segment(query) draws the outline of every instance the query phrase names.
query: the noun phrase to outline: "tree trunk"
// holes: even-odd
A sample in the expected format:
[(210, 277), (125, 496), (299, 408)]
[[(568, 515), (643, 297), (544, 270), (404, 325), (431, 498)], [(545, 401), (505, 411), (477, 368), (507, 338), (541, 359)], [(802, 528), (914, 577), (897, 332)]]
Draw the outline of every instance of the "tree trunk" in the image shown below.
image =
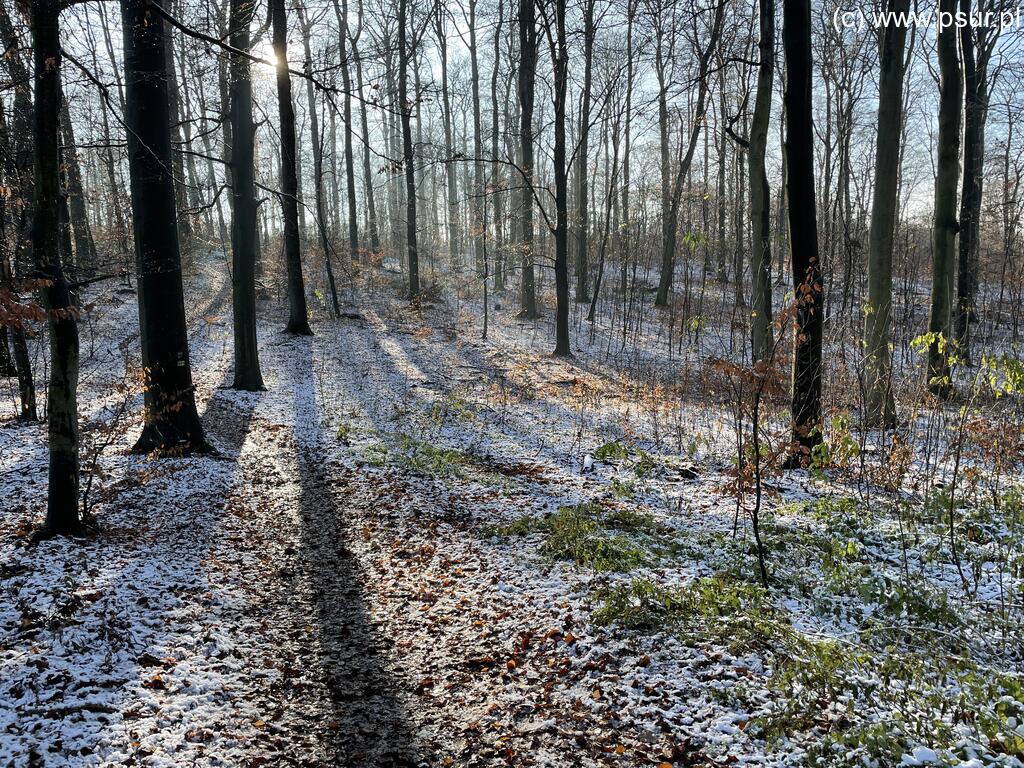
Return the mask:
[(398, 95), (401, 126), (402, 158), (405, 179), (406, 205), (406, 240), (409, 275), (409, 299), (416, 299), (420, 292), (419, 267), (419, 257), (417, 243), (417, 204), (414, 159), (411, 131), (411, 118), (413, 105), (409, 103), (407, 89), (409, 59), (413, 56), (407, 42), (408, 0), (399, 0), (398, 25), (398, 40), (399, 72)]
[[(473, 143), (473, 190), (470, 208), (472, 215), (472, 223), (474, 243), (474, 257), (479, 271), (483, 269), (485, 226), (483, 208), (484, 185), (483, 146), (479, 75), (479, 67), (476, 28), (476, 15), (478, 0), (470, 0), (469, 25), (469, 47), (471, 68), (473, 123), (474, 138)], [(485, 266), (489, 272), (489, 265)]]
[(568, 186), (566, 162), (566, 109), (568, 54), (565, 26), (566, 0), (555, 0), (556, 40), (551, 51), (554, 69), (554, 168), (556, 213), (555, 236), (556, 327), (556, 341), (554, 356), (571, 357), (569, 329), (568, 223)]
[(577, 188), (577, 245), (576, 274), (577, 278), (575, 300), (580, 303), (589, 302), (588, 277), (588, 224), (589, 220), (588, 203), (588, 146), (591, 103), (593, 53), (596, 32), (595, 25), (595, 0), (584, 0), (583, 19), (584, 71), (580, 110), (580, 133), (576, 172)]
[(60, 159), (59, 148), (61, 96), (60, 74), (61, 52), (59, 36), (59, 0), (33, 0), (31, 8), (35, 85), (35, 211), (32, 236), (34, 257), (37, 269), (47, 282), (42, 291), (42, 303), (47, 312), (50, 347), (50, 377), (47, 403), (49, 458), (47, 511), (44, 532), (49, 535), (73, 534), (79, 530), (79, 442), (77, 400), (79, 364), (79, 342), (76, 310), (73, 306), (70, 288), (61, 263), (58, 238), (58, 208), (60, 201)]
[[(265, 388), (260, 368), (257, 336), (255, 272), (257, 257), (257, 204), (255, 194), (254, 140), (255, 136), (252, 100), (252, 85), (249, 59), (239, 54), (232, 54), (230, 60), (230, 77), (229, 92), (232, 141), (230, 158), (232, 186), (232, 275), (234, 342), (234, 377), (233, 388), (248, 391), (259, 391)], [(249, 52), (251, 44), (251, 27), (255, 6), (253, 0), (230, 0), (230, 44), (236, 51)]]
[(765, 360), (773, 347), (772, 319), (771, 244), (771, 195), (765, 164), (773, 89), (775, 45), (775, 0), (759, 0), (759, 25), (760, 29), (758, 78), (748, 151), (748, 178), (753, 240), (751, 255), (752, 295), (752, 321), (751, 326), (752, 360), (757, 361)]
[(149, 3), (161, 0), (123, 0), (124, 64), (126, 87), (126, 124), (131, 181), (143, 368), (148, 376), (145, 394), (146, 423), (134, 451), (172, 450), (187, 451), (207, 449), (196, 407), (189, 357), (175, 200), (167, 86), (166, 47), (163, 18), (152, 10)]
[[(864, 341), (865, 355), (865, 422), (872, 426), (893, 427), (896, 416), (892, 387), (890, 337), (892, 302), (892, 262), (899, 184), (904, 68), (905, 26), (893, 24), (886, 26), (882, 34), (880, 60), (879, 102), (876, 143), (875, 180), (868, 248), (868, 299), (865, 311)], [(907, 13), (911, 0), (889, 0), (887, 9), (895, 13)]]
[(498, 79), (500, 64), (501, 35), (504, 18), (504, 0), (498, 0), (497, 17), (494, 36), (492, 67), (490, 86), (491, 94), (491, 189), (493, 218), (494, 258), (494, 287), (496, 291), (504, 291), (505, 286), (502, 225), (503, 211), (503, 200), (501, 174), (501, 166), (498, 161), (499, 149)]
[(518, 93), (520, 105), (520, 172), (522, 176), (520, 194), (520, 241), (522, 276), (520, 302), (522, 316), (529, 318), (537, 317), (534, 264), (533, 189), (534, 168), (533, 119), (535, 74), (537, 54), (537, 36), (534, 0), (519, 0), (519, 12), (518, 17), (520, 52), (520, 64), (518, 70)]
[[(977, 301), (980, 241), (981, 210), (983, 195), (985, 137), (985, 126), (988, 108), (988, 92), (987, 73), (990, 48), (986, 43), (988, 30), (980, 27), (976, 30), (968, 26), (960, 30), (961, 48), (965, 74), (964, 89), (963, 176), (960, 213), (959, 254), (957, 289), (956, 332), (960, 354), (968, 363), (971, 358), (971, 327), (977, 320)], [(970, 15), (970, 0), (960, 0), (961, 11)], [(976, 31), (980, 38), (976, 46), (975, 40)]]
[[(939, 33), (937, 45), (940, 77), (940, 87), (937, 148), (938, 154), (934, 198), (932, 286), (928, 330), (932, 335), (928, 352), (927, 383), (930, 390), (936, 394), (947, 395), (951, 392), (948, 345), (953, 339), (952, 313), (956, 239), (958, 228), (956, 217), (957, 190), (960, 160), (960, 140), (963, 81), (957, 48), (957, 28), (949, 25)], [(955, 13), (956, 0), (940, 0), (940, 12)]]
[(284, 0), (270, 0), (270, 10), (274, 52), (277, 63), (276, 78), (279, 112), (281, 152), (281, 199), (284, 224), (284, 253), (288, 279), (289, 317), (285, 332), (297, 335), (312, 335), (308, 320), (308, 314), (302, 270), (299, 229), (297, 160), (296, 151), (295, 121), (287, 53), (287, 22)]
[(445, 145), (446, 208), (447, 234), (450, 267), (457, 271), (461, 266), (461, 255), (459, 251), (459, 209), (456, 184), (456, 166), (454, 160), (453, 121), (448, 77), (447, 33), (445, 27), (445, 16), (443, 11), (436, 13), (436, 31), (441, 78), (441, 110), (443, 133)]
[(785, 107), (786, 111), (786, 151), (788, 162), (789, 221), (790, 225), (792, 270), (797, 307), (794, 344), (792, 388), (792, 438), (797, 448), (790, 458), (790, 466), (806, 464), (814, 447), (821, 442), (821, 405), (823, 318), (822, 313), (823, 279), (819, 260), (814, 172), (814, 140), (812, 98), (813, 65), (812, 61), (810, 0), (784, 0), (784, 26), (783, 31), (786, 71)]

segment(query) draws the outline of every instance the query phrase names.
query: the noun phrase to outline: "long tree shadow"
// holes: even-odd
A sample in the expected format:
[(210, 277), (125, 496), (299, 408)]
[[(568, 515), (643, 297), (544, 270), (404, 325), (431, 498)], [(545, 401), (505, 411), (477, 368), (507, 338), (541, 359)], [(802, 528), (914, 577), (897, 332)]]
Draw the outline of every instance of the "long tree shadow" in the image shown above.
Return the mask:
[(316, 400), (312, 339), (298, 337), (286, 345), (280, 386), (293, 388), (295, 462), (298, 470), (300, 537), (308, 580), (315, 602), (323, 675), (334, 709), (328, 745), (331, 765), (405, 768), (429, 762), (428, 756), (420, 755), (408, 716), (399, 694), (399, 682), (387, 671), (385, 639), (374, 627), (363, 585), (366, 577), (355, 554), (349, 549), (350, 524), (337, 486), (345, 487), (347, 479), (336, 474), (345, 470), (335, 467), (331, 473), (325, 461), (325, 439)]

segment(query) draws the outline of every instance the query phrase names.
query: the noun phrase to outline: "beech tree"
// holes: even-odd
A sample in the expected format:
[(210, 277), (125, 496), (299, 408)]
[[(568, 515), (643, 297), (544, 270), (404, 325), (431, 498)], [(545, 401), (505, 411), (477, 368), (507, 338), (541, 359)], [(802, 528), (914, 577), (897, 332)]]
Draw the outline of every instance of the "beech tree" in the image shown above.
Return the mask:
[[(940, 84), (934, 211), (931, 300), (928, 325), (930, 336), (927, 370), (928, 386), (935, 393), (945, 395), (951, 391), (949, 358), (952, 352), (954, 283), (956, 237), (959, 227), (956, 216), (957, 189), (960, 167), (960, 144), (963, 86), (962, 71), (957, 50), (957, 28), (951, 25), (939, 30), (937, 44)], [(956, 0), (940, 0), (939, 13), (956, 13)]]
[(207, 446), (196, 407), (188, 345), (171, 150), (164, 17), (150, 7), (162, 8), (161, 0), (121, 0), (124, 39), (125, 120), (131, 181), (131, 204), (134, 229), (142, 362), (146, 375), (145, 402), (145, 426), (134, 448), (138, 452), (204, 450)]
[(534, 265), (533, 190), (534, 178), (534, 149), (533, 118), (535, 75), (537, 55), (537, 33), (535, 17), (535, 0), (519, 0), (518, 19), (519, 49), (520, 57), (517, 84), (520, 110), (519, 133), (519, 172), (521, 176), (519, 195), (519, 243), (521, 270), (520, 310), (523, 317), (537, 318)]
[(819, 257), (815, 190), (812, 85), (811, 9), (809, 0), (783, 0), (784, 20), (783, 35), (786, 69), (784, 104), (786, 112), (786, 135), (785, 150), (788, 163), (789, 225), (791, 244), (791, 268), (797, 309), (795, 319), (791, 408), (792, 438), (797, 448), (789, 462), (798, 465), (808, 463), (812, 449), (822, 441), (822, 408), (821, 404), (823, 325), (823, 278)]
[[(891, 376), (890, 332), (892, 313), (892, 264), (901, 152), (904, 64), (906, 29), (903, 25), (890, 25), (883, 30), (881, 39), (878, 118), (875, 163), (875, 182), (868, 250), (868, 293), (865, 315), (864, 336), (865, 358), (864, 374), (866, 421), (870, 425), (892, 427), (896, 421)], [(906, 13), (909, 9), (909, 0), (888, 0), (887, 9), (895, 13)]]
[(230, 56), (230, 94), (232, 214), (231, 238), (233, 262), (232, 278), (234, 337), (234, 389), (260, 391), (264, 386), (260, 367), (257, 335), (255, 274), (258, 248), (257, 237), (257, 206), (255, 194), (254, 128), (250, 63), (246, 55), (250, 50), (251, 30), (256, 0), (230, 0), (229, 20), (231, 45), (237, 52)]
[(59, 30), (60, 1), (56, 0), (32, 0), (31, 8), (35, 93), (34, 130), (34, 166), (35, 188), (32, 236), (33, 256), (42, 283), (42, 304), (47, 314), (50, 354), (50, 374), (47, 405), (47, 428), (49, 456), (47, 511), (43, 535), (72, 534), (79, 529), (79, 463), (77, 390), (79, 369), (79, 341), (76, 309), (73, 305), (71, 289), (63, 268), (59, 244), (60, 165), (61, 53)]
[(773, 87), (775, 48), (775, 0), (759, 0), (759, 56), (757, 86), (748, 147), (749, 198), (753, 233), (751, 255), (752, 294), (751, 323), (752, 356), (755, 361), (764, 360), (772, 348), (771, 217), (771, 195), (766, 168), (766, 157)]
[(269, 0), (276, 71), (280, 139), (281, 173), (280, 199), (284, 224), (284, 256), (288, 279), (289, 319), (285, 331), (295, 335), (311, 335), (302, 269), (300, 240), (298, 160), (296, 152), (295, 120), (287, 48), (287, 21), (284, 0)]

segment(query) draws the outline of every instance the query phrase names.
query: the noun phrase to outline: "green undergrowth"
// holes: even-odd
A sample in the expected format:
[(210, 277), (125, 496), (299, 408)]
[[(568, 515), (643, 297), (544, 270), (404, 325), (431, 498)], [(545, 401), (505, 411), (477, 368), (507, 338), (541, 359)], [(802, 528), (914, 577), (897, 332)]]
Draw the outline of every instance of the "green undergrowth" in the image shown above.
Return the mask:
[(574, 562), (592, 567), (597, 571), (629, 571), (646, 563), (651, 559), (652, 553), (645, 540), (656, 534), (657, 526), (652, 516), (645, 513), (623, 508), (605, 509), (594, 503), (585, 503), (560, 507), (556, 513), (542, 517), (523, 516), (506, 525), (494, 526), (484, 530), (487, 536), (522, 536), (539, 532), (545, 537), (539, 551), (550, 559)]
[(440, 480), (458, 479), (508, 489), (513, 485), (513, 481), (484, 459), (459, 449), (446, 447), (399, 432), (387, 435), (388, 441), (373, 443), (362, 450), (363, 461), (372, 466), (392, 466), (401, 468), (418, 475)]
[[(593, 594), (593, 623), (640, 633), (668, 633), (695, 647), (726, 648), (737, 657), (755, 652), (763, 660), (765, 674), (716, 691), (716, 696), (755, 715), (744, 731), (784, 753), (799, 745), (807, 766), (897, 766), (918, 747), (930, 747), (939, 757), (935, 765), (957, 766), (974, 758), (978, 765), (1019, 766), (1024, 757), (1024, 695), (1019, 674), (1021, 618), (995, 601), (984, 604), (934, 576), (951, 570), (932, 570), (923, 541), (934, 541), (934, 561), (938, 563), (950, 520), (940, 501), (921, 511), (913, 524), (894, 515), (910, 513), (882, 499), (869, 505), (849, 497), (833, 497), (783, 506), (764, 516), (761, 529), (769, 552), (771, 591), (758, 586), (753, 542), (727, 531), (691, 530), (678, 535), (679, 556), (710, 568), (714, 574), (682, 586), (668, 586), (646, 577), (599, 588)], [(1020, 520), (1016, 496), (1007, 494), (985, 507), (965, 505), (954, 520), (966, 568), (977, 550), (981, 558), (1023, 547), (1013, 533)], [(790, 610), (800, 605), (800, 622)]]
[(599, 461), (618, 464), (628, 467), (636, 479), (641, 481), (656, 478), (660, 476), (673, 476), (691, 479), (697, 475), (692, 464), (673, 456), (665, 456), (655, 455), (627, 444), (621, 441), (611, 441), (600, 446), (594, 450), (593, 457)]
[(1019, 677), (990, 669), (962, 656), (948, 654), (924, 636), (915, 651), (899, 651), (870, 635), (856, 640), (805, 635), (794, 627), (786, 610), (762, 587), (721, 576), (701, 578), (683, 587), (665, 587), (645, 578), (595, 591), (593, 623), (647, 633), (667, 632), (694, 646), (725, 646), (733, 655), (760, 654), (768, 671), (760, 683), (769, 703), (749, 696), (749, 690), (737, 685), (734, 692), (740, 705), (759, 710), (746, 732), (782, 750), (793, 741), (806, 745), (806, 764), (816, 766), (895, 766), (918, 745), (928, 745), (946, 760), (939, 765), (956, 765), (973, 756), (983, 757), (983, 764), (1014, 765), (1011, 758), (1024, 758), (1024, 695)]

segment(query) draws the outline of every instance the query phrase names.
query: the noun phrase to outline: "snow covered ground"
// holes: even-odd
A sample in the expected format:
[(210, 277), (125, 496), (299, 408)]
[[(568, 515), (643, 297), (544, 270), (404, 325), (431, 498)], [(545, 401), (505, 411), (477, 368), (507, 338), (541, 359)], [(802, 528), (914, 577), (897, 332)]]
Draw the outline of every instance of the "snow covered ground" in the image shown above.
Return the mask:
[(1006, 504), (985, 516), (965, 509), (964, 552), (972, 588), (964, 591), (929, 500), (909, 494), (904, 508), (837, 475), (824, 480), (800, 471), (776, 478), (763, 523), (774, 587), (759, 589), (748, 522), (729, 491), (730, 415), (699, 397), (660, 405), (661, 372), (605, 362), (606, 340), (581, 341), (575, 362), (552, 360), (546, 326), (517, 320), (507, 309), (494, 312), (486, 343), (475, 306), (413, 308), (380, 290), (357, 292), (344, 320), (317, 319), (314, 339), (285, 337), (273, 305), (264, 306), (260, 337), (266, 393), (237, 393), (230, 385), (230, 305), (222, 266), (209, 264), (193, 285), (192, 352), (200, 410), (217, 455), (160, 461), (128, 454), (142, 414), (132, 363), (135, 306), (130, 294), (95, 293), (93, 354), (84, 362), (81, 408), (87, 423), (109, 420), (111, 440), (94, 464), (90, 506), (99, 532), (88, 539), (27, 544), (44, 506), (45, 448), (40, 425), (0, 425), (0, 765), (665, 766), (1024, 765), (1024, 698), (1020, 686), (1024, 518), (1010, 491), (1022, 478), (1006, 478)]

